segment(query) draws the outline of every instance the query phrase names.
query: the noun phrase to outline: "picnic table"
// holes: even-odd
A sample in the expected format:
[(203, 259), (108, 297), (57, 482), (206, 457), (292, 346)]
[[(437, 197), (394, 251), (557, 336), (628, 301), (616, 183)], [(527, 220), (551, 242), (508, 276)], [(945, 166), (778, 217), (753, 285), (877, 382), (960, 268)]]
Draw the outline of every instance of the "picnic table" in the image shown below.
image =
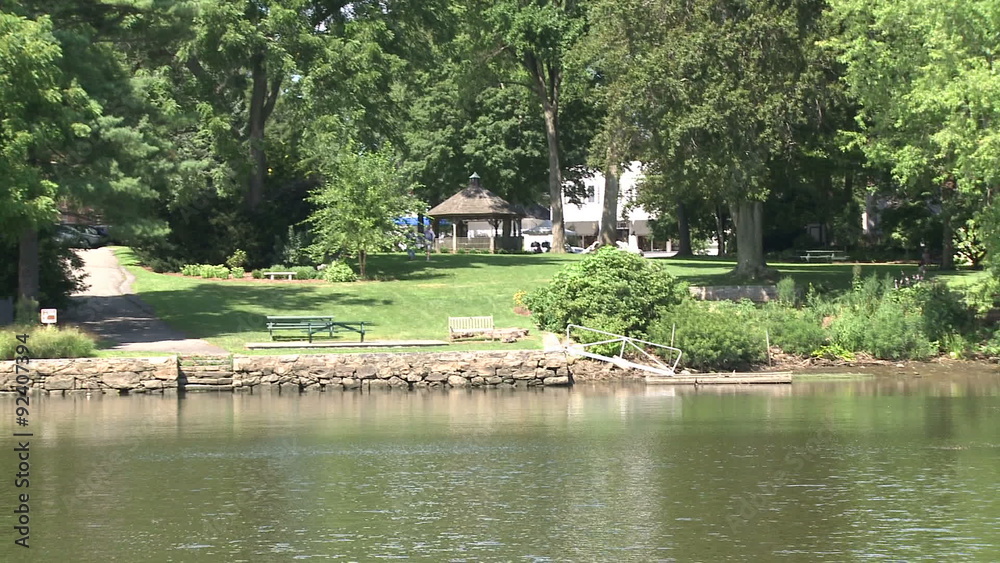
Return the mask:
[(360, 333), (360, 341), (364, 343), (364, 337), (366, 332), (365, 321), (335, 321), (334, 317), (329, 315), (316, 315), (314, 316), (267, 316), (267, 327), (272, 340), (276, 340), (275, 331), (296, 331), (306, 334), (310, 343), (314, 340), (312, 335), (324, 333), (332, 339), (339, 329)]
[(838, 250), (830, 249), (818, 249), (816, 250), (806, 250), (804, 255), (799, 255), (800, 259), (807, 262), (818, 261), (825, 262), (846, 261), (847, 257), (844, 253)]

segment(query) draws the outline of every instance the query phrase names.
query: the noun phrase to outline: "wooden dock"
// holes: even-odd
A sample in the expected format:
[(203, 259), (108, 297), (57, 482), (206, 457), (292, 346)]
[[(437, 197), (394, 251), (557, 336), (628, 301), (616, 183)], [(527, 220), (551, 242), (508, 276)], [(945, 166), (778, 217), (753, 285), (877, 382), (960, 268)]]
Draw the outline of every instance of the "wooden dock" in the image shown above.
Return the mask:
[(645, 376), (646, 384), (683, 385), (729, 385), (752, 384), (792, 384), (792, 372), (730, 372), (728, 373), (678, 374), (673, 376), (651, 375)]

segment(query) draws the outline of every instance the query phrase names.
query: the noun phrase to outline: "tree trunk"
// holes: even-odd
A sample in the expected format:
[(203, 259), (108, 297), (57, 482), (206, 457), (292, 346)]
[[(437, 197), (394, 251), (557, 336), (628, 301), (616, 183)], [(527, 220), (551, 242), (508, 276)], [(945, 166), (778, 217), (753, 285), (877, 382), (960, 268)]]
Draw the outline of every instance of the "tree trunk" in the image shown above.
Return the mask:
[(763, 215), (763, 203), (759, 201), (741, 200), (731, 206), (731, 212), (736, 228), (737, 260), (737, 266), (733, 273), (738, 277), (750, 280), (768, 279), (774, 277), (775, 271), (767, 267), (764, 260), (762, 231)]
[(949, 178), (942, 187), (941, 193), (942, 211), (942, 245), (941, 270), (954, 270), (954, 229), (952, 221), (952, 212), (950, 203), (952, 192), (956, 186), (954, 178)]
[(360, 250), (358, 255), (359, 263), (359, 274), (362, 279), (366, 279), (366, 254), (365, 250)]
[(543, 99), (543, 104), (549, 161), (549, 182), (552, 229), (553, 240), (550, 252), (565, 253), (565, 231), (562, 201), (562, 180), (559, 155), (558, 130), (558, 107), (553, 103)]
[(39, 270), (39, 253), (38, 232), (36, 227), (32, 226), (22, 231), (19, 242), (18, 283), (18, 290), (19, 298), (37, 300), (39, 292), (40, 275)]
[(268, 85), (268, 75), (263, 54), (257, 54), (253, 60), (251, 73), (252, 85), (250, 104), (249, 127), (249, 143), (251, 166), (251, 171), (247, 204), (250, 210), (254, 210), (263, 200), (264, 188), (268, 172), (265, 145), (265, 131), (266, 123), (273, 111), (280, 89), (281, 80), (280, 76), (274, 76)]
[(677, 206), (678, 240), (678, 250), (676, 256), (692, 256), (693, 253), (691, 245), (690, 228), (685, 206), (683, 202), (678, 201)]
[(723, 256), (727, 254), (727, 243), (725, 233), (725, 224), (722, 206), (716, 206), (716, 211), (715, 215), (716, 221), (716, 233), (718, 248), (718, 256)]
[(610, 160), (606, 167), (605, 176), (603, 208), (599, 238), (601, 245), (615, 246), (617, 240), (617, 225), (618, 203), (620, 187), (619, 180), (621, 173), (619, 163)]

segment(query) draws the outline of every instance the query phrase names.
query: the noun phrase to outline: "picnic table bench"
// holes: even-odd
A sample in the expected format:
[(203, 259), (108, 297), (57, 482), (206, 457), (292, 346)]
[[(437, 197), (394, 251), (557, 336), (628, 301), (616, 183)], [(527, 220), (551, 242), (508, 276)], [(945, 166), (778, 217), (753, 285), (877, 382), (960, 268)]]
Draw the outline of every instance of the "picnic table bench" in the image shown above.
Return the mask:
[(313, 340), (313, 335), (323, 333), (333, 338), (338, 329), (356, 332), (360, 334), (360, 341), (364, 343), (364, 337), (366, 332), (365, 321), (335, 321), (333, 316), (324, 315), (322, 316), (267, 316), (267, 327), (272, 340), (276, 340), (275, 331), (293, 330), (306, 333), (310, 344)]
[(844, 253), (838, 250), (828, 249), (824, 249), (820, 250), (806, 250), (804, 255), (800, 255), (799, 258), (807, 262), (818, 261), (828, 262), (841, 261), (846, 261), (847, 257)]
[(469, 337), (479, 334), (489, 335), (492, 339), (494, 331), (494, 326), (493, 315), (488, 316), (464, 317), (449, 317), (449, 338), (453, 340), (456, 338)]
[(295, 272), (263, 272), (262, 275), (267, 276), (269, 279), (274, 280), (276, 276), (284, 276), (286, 279), (291, 280), (295, 278)]

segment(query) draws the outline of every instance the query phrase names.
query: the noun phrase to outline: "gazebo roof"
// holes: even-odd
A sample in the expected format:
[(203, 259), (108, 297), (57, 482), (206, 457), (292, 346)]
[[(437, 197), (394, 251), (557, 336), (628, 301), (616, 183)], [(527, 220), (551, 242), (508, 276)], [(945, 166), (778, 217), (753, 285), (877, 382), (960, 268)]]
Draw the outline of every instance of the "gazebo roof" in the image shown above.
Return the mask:
[(473, 173), (469, 186), (446, 200), (429, 211), (428, 215), (437, 218), (462, 218), (466, 219), (512, 217), (521, 215), (508, 202), (483, 187), (479, 183), (479, 176)]

